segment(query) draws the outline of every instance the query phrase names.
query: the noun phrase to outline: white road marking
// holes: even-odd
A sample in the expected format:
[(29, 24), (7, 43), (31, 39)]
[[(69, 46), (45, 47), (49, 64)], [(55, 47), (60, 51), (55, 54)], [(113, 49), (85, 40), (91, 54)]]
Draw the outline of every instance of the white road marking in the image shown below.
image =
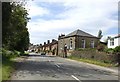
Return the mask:
[(71, 75), (75, 80), (80, 81), (78, 78), (73, 75)]
[(57, 67), (60, 68), (60, 66), (56, 64)]

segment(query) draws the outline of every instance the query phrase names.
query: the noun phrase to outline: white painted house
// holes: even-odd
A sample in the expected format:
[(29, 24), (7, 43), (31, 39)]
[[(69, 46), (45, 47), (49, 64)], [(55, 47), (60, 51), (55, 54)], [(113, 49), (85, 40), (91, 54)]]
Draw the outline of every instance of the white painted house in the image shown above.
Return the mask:
[(119, 35), (108, 39), (108, 45), (107, 43), (108, 48), (115, 48), (116, 46), (120, 46), (120, 34), (117, 34)]

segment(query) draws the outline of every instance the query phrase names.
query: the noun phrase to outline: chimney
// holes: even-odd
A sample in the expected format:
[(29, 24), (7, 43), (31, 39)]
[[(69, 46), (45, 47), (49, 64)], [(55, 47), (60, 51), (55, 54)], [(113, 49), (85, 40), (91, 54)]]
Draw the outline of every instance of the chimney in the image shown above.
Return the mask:
[(65, 34), (61, 34), (61, 37), (65, 36)]
[(56, 39), (52, 39), (52, 42), (56, 41), (54, 40)]
[(47, 40), (47, 44), (51, 43), (50, 42), (50, 40)]
[(46, 42), (44, 42), (44, 45), (46, 45)]
[(42, 46), (42, 44), (39, 45)]
[(62, 34), (58, 36), (58, 40), (65, 36), (65, 34)]

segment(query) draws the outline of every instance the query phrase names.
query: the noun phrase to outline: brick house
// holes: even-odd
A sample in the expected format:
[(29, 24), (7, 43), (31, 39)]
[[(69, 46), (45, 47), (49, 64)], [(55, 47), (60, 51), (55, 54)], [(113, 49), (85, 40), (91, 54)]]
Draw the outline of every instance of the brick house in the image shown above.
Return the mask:
[(67, 45), (67, 49), (70, 51), (72, 51), (79, 48), (93, 48), (97, 47), (99, 38), (97, 38), (97, 37), (83, 31), (78, 29), (78, 30), (73, 31), (75, 32), (69, 33), (69, 34), (65, 36), (66, 35), (60, 35), (58, 38), (58, 54), (62, 54), (64, 49), (65, 43)]

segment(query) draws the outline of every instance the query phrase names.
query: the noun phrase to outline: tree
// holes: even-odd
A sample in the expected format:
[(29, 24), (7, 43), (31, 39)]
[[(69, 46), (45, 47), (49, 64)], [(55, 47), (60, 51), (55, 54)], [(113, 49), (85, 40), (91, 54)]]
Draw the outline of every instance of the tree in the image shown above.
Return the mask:
[(102, 32), (102, 30), (99, 30), (98, 34), (98, 38), (101, 39), (103, 37)]
[(3, 2), (2, 5), (2, 19), (3, 23), (2, 21), (3, 25), (2, 23), (3, 27), (2, 25), (3, 39), (2, 37), (3, 41), (3, 47), (8, 49), (11, 50), (15, 50), (22, 51), (22, 52), (28, 48), (29, 44), (29, 33), (27, 27), (26, 29), (27, 23), (27, 21), (28, 23), (30, 18), (26, 17), (28, 16), (27, 10), (23, 7), (21, 3), (17, 3), (13, 2), (12, 3), (8, 2)]
[(4, 48), (6, 43), (7, 45), (9, 37), (10, 36), (8, 36), (10, 32), (9, 32), (10, 30), (9, 25), (10, 25), (9, 21), (10, 23), (11, 12), (12, 14), (11, 9), (12, 11), (12, 5), (11, 7), (10, 2), (5, 2), (7, 3), (3, 2), (2, 3), (2, 40), (3, 46)]

